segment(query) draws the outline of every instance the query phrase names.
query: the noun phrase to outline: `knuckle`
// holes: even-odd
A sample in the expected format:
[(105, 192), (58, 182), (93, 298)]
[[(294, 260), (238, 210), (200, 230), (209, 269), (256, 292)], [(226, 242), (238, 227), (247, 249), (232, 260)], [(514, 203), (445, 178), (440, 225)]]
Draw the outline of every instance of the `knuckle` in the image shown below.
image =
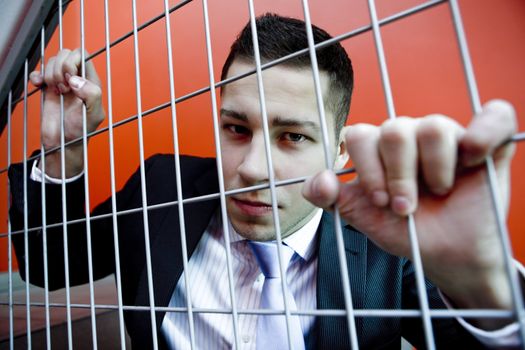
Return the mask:
[(367, 138), (372, 137), (378, 134), (378, 128), (372, 125), (363, 123), (359, 123), (354, 125), (350, 128), (346, 134), (347, 140), (349, 142), (358, 142), (362, 140)]
[(498, 123), (501, 125), (510, 125), (514, 133), (517, 129), (517, 125), (516, 114), (514, 107), (508, 102), (504, 100), (498, 99), (497, 100), (493, 100), (487, 103), (486, 108), (491, 112), (493, 112), (495, 118), (497, 118), (494, 123)]
[(381, 128), (381, 142), (388, 145), (393, 145), (401, 143), (405, 141), (407, 136), (406, 131), (401, 122), (393, 120), (384, 123)]
[(449, 133), (451, 126), (451, 120), (444, 116), (440, 115), (432, 115), (421, 119), (418, 125), (418, 131), (417, 129), (418, 136), (426, 139), (435, 140), (440, 139), (444, 137)]

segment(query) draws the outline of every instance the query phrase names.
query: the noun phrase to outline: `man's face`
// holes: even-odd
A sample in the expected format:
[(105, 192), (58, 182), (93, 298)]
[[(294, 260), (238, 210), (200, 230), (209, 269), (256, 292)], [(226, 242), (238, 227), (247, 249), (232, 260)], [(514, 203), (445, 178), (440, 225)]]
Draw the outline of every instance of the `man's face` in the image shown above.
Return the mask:
[[(262, 72), (263, 76), (271, 153), (274, 175), (276, 181), (315, 174), (325, 168), (324, 151), (313, 81), (311, 70), (277, 66)], [(222, 151), (223, 171), (226, 191), (269, 182), (260, 102), (256, 74), (227, 85), (223, 90), (221, 100), (220, 135)], [(233, 226), (239, 234), (248, 239), (265, 241), (275, 239), (275, 227), (273, 222), (270, 189), (226, 197), (228, 216)], [(301, 194), (302, 184), (287, 186), (276, 187), (278, 209), (282, 238), (292, 234), (309, 221), (315, 212), (314, 207)], [(344, 149), (334, 137), (335, 120), (333, 114), (326, 111), (330, 147), (340, 166), (346, 154), (339, 154), (340, 149)], [(228, 72), (228, 77), (235, 76), (254, 68), (253, 64), (235, 59)], [(321, 73), (321, 84), (324, 96), (328, 88), (328, 79), (325, 73)]]

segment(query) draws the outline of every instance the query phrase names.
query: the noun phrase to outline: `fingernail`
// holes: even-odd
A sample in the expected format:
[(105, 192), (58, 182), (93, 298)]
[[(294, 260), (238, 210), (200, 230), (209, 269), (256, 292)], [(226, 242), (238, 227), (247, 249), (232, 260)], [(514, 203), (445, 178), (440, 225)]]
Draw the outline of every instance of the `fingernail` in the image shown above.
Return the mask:
[(65, 75), (66, 81), (67, 79), (68, 83), (71, 77), (71, 74), (66, 72)]
[(392, 200), (392, 209), (396, 214), (401, 215), (407, 215), (410, 213), (411, 209), (411, 204), (409, 200), (406, 197), (402, 196), (394, 196)]
[(63, 94), (68, 92), (67, 87), (62, 83), (60, 83), (57, 85), (60, 92), (63, 93)]
[(71, 76), (69, 80), (69, 85), (76, 89), (79, 89), (83, 87), (85, 83), (85, 80), (77, 76)]
[(372, 191), (372, 195), (371, 199), (374, 205), (379, 207), (383, 207), (387, 205), (389, 200), (389, 196), (388, 195), (385, 191), (382, 190)]

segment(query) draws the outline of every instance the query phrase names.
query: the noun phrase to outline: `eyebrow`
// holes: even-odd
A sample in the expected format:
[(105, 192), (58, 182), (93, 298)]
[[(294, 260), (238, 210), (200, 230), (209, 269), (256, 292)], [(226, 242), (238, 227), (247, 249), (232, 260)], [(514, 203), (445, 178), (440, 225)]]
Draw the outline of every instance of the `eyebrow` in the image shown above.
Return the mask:
[(320, 129), (319, 125), (317, 123), (310, 121), (306, 121), (291, 119), (289, 119), (281, 117), (277, 117), (273, 119), (272, 124), (273, 126), (292, 127), (312, 128), (315, 131), (319, 131)]
[[(291, 127), (297, 127), (310, 128), (315, 131), (319, 131), (320, 127), (317, 123), (310, 121), (303, 121), (299, 120), (280, 117), (279, 116), (272, 119), (272, 126)], [(227, 116), (244, 122), (248, 122), (248, 118), (246, 114), (222, 108), (221, 108), (220, 112), (221, 116)]]
[(221, 108), (220, 111), (220, 115), (223, 116), (227, 116), (244, 122), (248, 122), (248, 118), (246, 114), (230, 110), (223, 108)]

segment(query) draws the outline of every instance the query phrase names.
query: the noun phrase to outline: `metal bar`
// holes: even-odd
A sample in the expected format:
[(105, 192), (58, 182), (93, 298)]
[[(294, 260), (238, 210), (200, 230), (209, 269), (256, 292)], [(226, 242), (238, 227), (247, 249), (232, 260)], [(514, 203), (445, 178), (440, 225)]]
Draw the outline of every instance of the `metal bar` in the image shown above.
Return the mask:
[[(93, 259), (91, 235), (90, 208), (89, 174), (87, 124), (87, 118), (86, 105), (82, 103), (82, 117), (83, 151), (84, 175), (85, 206), (86, 228), (87, 251), (88, 269), (89, 294), (91, 309), (91, 318), (92, 346), (94, 350), (98, 349), (96, 321), (95, 307), (94, 309), (95, 299), (93, 281)], [(81, 62), (85, 62), (85, 34), (84, 11), (84, 0), (80, 0), (80, 30), (81, 52)], [(81, 75), (85, 80), (86, 76), (85, 64), (81, 64)]]
[[(269, 188), (269, 183), (264, 183), (262, 184), (225, 191), (225, 196), (229, 196), (256, 191), (264, 190)], [(183, 199), (182, 204), (201, 202), (220, 198), (220, 194), (218, 193), (204, 195)], [(280, 180), (275, 182), (276, 187), (284, 186), (301, 183), (307, 180), (308, 176), (303, 176), (284, 180)], [(178, 205), (179, 201), (170, 201), (162, 203), (147, 206), (148, 211), (159, 209), (171, 206)], [(123, 215), (127, 215), (141, 211), (142, 207), (129, 209), (116, 212), (116, 216)], [(355, 173), (355, 168), (348, 168), (333, 172), (337, 175), (345, 175)], [(92, 216), (90, 221), (109, 218), (112, 214), (99, 214), (101, 215)], [(85, 219), (75, 219), (67, 222), (67, 224), (75, 224), (85, 222)], [(51, 224), (46, 227), (50, 228), (58, 227), (64, 223), (57, 223), (55, 224)], [(30, 228), (28, 231), (30, 232), (42, 229), (42, 226)], [(11, 235), (22, 234), (23, 230), (11, 231)], [(0, 234), (0, 238), (7, 237), (7, 233)]]
[[(422, 318), (426, 344), (427, 348), (431, 350), (435, 349), (435, 343), (425, 283), (423, 269), (414, 219), (413, 214), (410, 214), (407, 219), (409, 237), (412, 257), (412, 261), (414, 265), (415, 276), (419, 302), (422, 313)], [(396, 117), (392, 93), (382, 41), (374, 0), (368, 0), (369, 11), (379, 64), (388, 115), (390, 119), (395, 119)]]
[[(379, 21), (379, 25), (384, 25), (392, 23), (396, 21), (431, 8), (446, 2), (448, 0), (431, 0), (385, 18)], [(317, 50), (339, 41), (345, 40), (357, 35), (370, 31), (372, 27), (371, 25), (367, 25), (332, 38), (332, 39), (316, 44), (315, 47)], [(295, 57), (308, 53), (308, 47), (295, 53), (283, 57), (274, 61), (269, 62), (262, 65), (262, 70), (267, 69), (273, 66), (287, 61)], [(216, 83), (216, 87), (220, 87), (230, 82), (240, 79), (245, 76), (255, 74), (255, 69), (237, 77), (232, 77), (223, 81)], [(132, 35), (131, 31), (122, 37), (111, 43), (110, 48)], [(170, 13), (176, 10), (192, 0), (185, 0), (171, 8)], [(90, 60), (97, 56), (108, 48), (102, 48), (89, 56), (86, 60)], [(196, 91), (197, 95), (208, 91), (210, 87), (206, 87)], [(40, 88), (36, 88), (28, 93), (28, 97), (37, 92)], [(145, 28), (149, 22), (147, 22), (138, 28), (139, 30)], [(15, 105), (23, 99), (21, 98), (14, 100), (13, 105)], [(164, 108), (169, 107), (169, 102), (168, 102)], [(188, 97), (182, 96), (181, 98), (187, 99)], [(158, 16), (153, 19), (157, 19)]]
[(149, 224), (147, 208), (147, 201), (146, 180), (144, 160), (144, 143), (143, 136), (142, 113), (141, 93), (140, 72), (139, 51), (138, 42), (137, 19), (136, 0), (132, 0), (134, 51), (135, 69), (136, 91), (138, 122), (139, 155), (140, 157), (140, 175), (141, 187), (142, 207), (144, 231), (146, 262), (148, 288), (150, 308), (150, 312), (152, 332), (153, 348), (157, 350), (158, 346), (156, 320), (154, 306), (155, 306), (153, 280), (151, 258), (151, 252), (149, 236)]
[[(0, 64), (0, 133), (3, 132), (6, 121), (5, 117), (8, 113), (3, 113), (6, 107), (8, 94), (10, 92), (21, 101), (23, 100), (23, 85), (24, 59), (28, 59), (29, 70), (32, 70), (36, 65), (39, 58), (39, 54), (38, 50), (39, 42), (38, 38), (41, 27), (46, 26), (51, 32), (56, 26), (56, 17), (53, 10), (55, 1), (47, 0), (35, 0), (25, 2), (19, 1), (2, 3), (2, 15), (9, 18), (2, 18), (2, 29), (7, 36), (3, 41), (2, 50), (4, 50)], [(12, 100), (11, 107), (15, 105)]]
[[(264, 183), (262, 184), (225, 191), (225, 196), (229, 196), (256, 191), (264, 190), (269, 188), (269, 183)], [(213, 193), (215, 194), (210, 194), (183, 199), (182, 204), (193, 203), (221, 198), (219, 193)], [(301, 183), (307, 180), (308, 176), (303, 176), (284, 180), (280, 180), (275, 182), (276, 187), (284, 186)], [(162, 203), (147, 206), (148, 211), (159, 209), (171, 206), (178, 205), (179, 201), (170, 201)], [(142, 207), (129, 209), (116, 212), (116, 216), (127, 215), (141, 211)], [(355, 168), (348, 168), (333, 172), (338, 176), (355, 173)], [(111, 217), (112, 214), (99, 214), (101, 215), (92, 216), (90, 221), (105, 219)], [(67, 222), (67, 224), (75, 224), (85, 222), (85, 219), (75, 219)], [(29, 232), (41, 230), (43, 226), (39, 226), (28, 229)], [(11, 235), (24, 234), (23, 230), (11, 231)], [(50, 228), (61, 226), (63, 223), (57, 223), (46, 226)], [(0, 234), (0, 238), (7, 237), (7, 233)]]
[(182, 203), (183, 196), (181, 178), (180, 157), (176, 108), (175, 99), (175, 88), (172, 49), (171, 28), (171, 24), (168, 5), (168, 1), (164, 0), (164, 14), (166, 26), (166, 38), (168, 61), (169, 82), (170, 90), (170, 107), (172, 122), (172, 129), (174, 153), (174, 158), (176, 177), (177, 199), (180, 204), (177, 205), (179, 219), (180, 239), (183, 260), (183, 267), (185, 283), (188, 323), (191, 349), (196, 349), (195, 337), (194, 320), (192, 308), (193, 308), (191, 296), (191, 281), (188, 266), (188, 256), (186, 236), (184, 211), (184, 207)]
[(266, 109), (265, 96), (261, 64), (261, 60), (258, 41), (257, 30), (253, 0), (248, 0), (251, 30), (254, 53), (254, 57), (256, 68), (256, 72), (257, 84), (259, 93), (260, 107), (262, 122), (267, 167), (270, 193), (271, 197), (272, 211), (277, 243), (278, 260), (281, 276), (281, 282), (287, 331), (287, 336), (289, 349), (292, 350), (292, 335), (290, 323), (290, 308), (286, 297), (288, 290), (286, 279), (286, 268), (283, 263), (282, 242), (280, 223), (278, 214), (277, 193), (276, 195), (275, 176), (273, 166), (271, 151), (271, 143), (269, 135), (267, 110)]
[(104, 0), (104, 19), (105, 23), (104, 30), (105, 30), (106, 60), (108, 112), (109, 155), (110, 159), (110, 177), (111, 199), (111, 214), (113, 229), (114, 255), (115, 259), (115, 270), (117, 290), (118, 317), (119, 321), (119, 331), (121, 350), (126, 349), (126, 341), (124, 323), (122, 291), (121, 269), (120, 264), (119, 234), (117, 219), (116, 191), (115, 176), (114, 153), (113, 113), (112, 100), (111, 58), (109, 39), (110, 41), (109, 20), (109, 15), (108, 0)]
[[(525, 310), (522, 296), (523, 296), (519, 280), (519, 276), (515, 270), (511, 245), (507, 228), (505, 222), (505, 216), (498, 184), (496, 171), (492, 155), (486, 158), (486, 166), (489, 190), (493, 204), (496, 222), (498, 227), (498, 231), (502, 246), (506, 271), (509, 277), (509, 281), (512, 295), (513, 307), (516, 319), (519, 325), (519, 334), (521, 341), (521, 345), (525, 344)], [(470, 100), (475, 115), (482, 113), (482, 108), (475, 77), (466, 39), (459, 7), (456, 0), (450, 0), (449, 2), (453, 21), (461, 56), (466, 78)]]
[(232, 258), (227, 210), (226, 209), (226, 201), (224, 179), (222, 160), (221, 144), (219, 132), (219, 116), (217, 110), (217, 103), (212, 51), (207, 0), (203, 0), (203, 10), (205, 29), (206, 46), (207, 54), (208, 72), (210, 88), (210, 92), (214, 131), (215, 148), (218, 180), (219, 184), (220, 203), (222, 227), (226, 254), (226, 258), (228, 278), (228, 284), (230, 292), (230, 301), (232, 309), (232, 316), (234, 340), (235, 349), (240, 349), (239, 338), (239, 332), (237, 306), (237, 300), (235, 296), (234, 280), (232, 262)]
[[(45, 314), (45, 318), (46, 326), (45, 330), (46, 336), (46, 343), (47, 349), (51, 349), (50, 311), (49, 304), (49, 290), (48, 267), (47, 236), (47, 223), (46, 196), (45, 181), (41, 181), (41, 198), (42, 220), (42, 235), (43, 257), (44, 279), (44, 292)], [(43, 26), (41, 30), (41, 75), (44, 76), (45, 72), (45, 27)], [(40, 162), (42, 174), (45, 174), (46, 169), (45, 165), (44, 146), (42, 142), (40, 146), (41, 152)], [(40, 108), (40, 113), (41, 123), (43, 120), (43, 116), (45, 96), (45, 89), (41, 89)]]
[[(489, 309), (456, 309), (452, 310), (444, 309), (434, 309), (430, 311), (432, 318), (452, 318), (461, 317), (466, 318), (479, 317), (508, 318), (514, 315), (513, 311)], [(417, 309), (354, 309), (355, 317), (379, 317), (383, 318), (416, 317), (421, 317), (421, 310)], [(346, 310), (338, 309), (304, 309), (291, 311), (291, 315), (310, 316), (327, 316), (346, 317)], [(284, 309), (280, 310), (275, 309), (239, 309), (237, 313), (245, 315), (284, 315)], [(220, 314), (231, 314), (231, 308), (193, 308), (193, 313)], [(154, 311), (165, 312), (171, 312), (186, 313), (188, 308), (182, 307), (161, 307), (157, 306)], [(126, 305), (123, 310), (147, 312), (151, 309), (147, 306), (136, 306)], [(117, 310), (118, 306), (111, 304), (96, 304), (95, 307), (100, 310)], [(92, 306), (88, 304), (72, 304), (72, 307), (80, 309), (88, 309)], [(56, 308), (65, 308), (67, 304), (61, 303), (50, 303), (51, 307)], [(30, 304), (34, 307), (45, 307), (44, 303), (39, 302)], [(24, 306), (26, 303), (15, 302), (14, 306)], [(7, 302), (0, 302), (0, 305), (7, 305)]]
[[(67, 225), (67, 211), (66, 188), (66, 175), (65, 171), (66, 167), (65, 158), (65, 123), (64, 98), (62, 94), (60, 94), (60, 143), (61, 157), (60, 161), (61, 165), (61, 177), (62, 181), (61, 184), (62, 204), (63, 230), (64, 264), (65, 278), (66, 298), (67, 330), (68, 348), (72, 350), (72, 327), (71, 304), (70, 290), (69, 269), (68, 234)], [(59, 0), (59, 7), (58, 11), (59, 17), (59, 50), (63, 50), (63, 13), (62, 0)]]
[(27, 184), (27, 176), (28, 172), (27, 165), (27, 96), (28, 63), (26, 59), (24, 66), (24, 94), (23, 125), (23, 174), (24, 178), (23, 183), (24, 209), (24, 252), (26, 282), (25, 286), (26, 294), (26, 315), (27, 337), (28, 348), (31, 348), (31, 322), (30, 299), (30, 291), (29, 282), (30, 278), (29, 273), (29, 257), (30, 255), (29, 250), (28, 223)]
[[(225, 196), (230, 196), (238, 194), (267, 189), (270, 187), (268, 183), (231, 190), (225, 191)], [(210, 194), (183, 199), (182, 203), (185, 204), (212, 200), (221, 198), (219, 193)], [(276, 187), (290, 185), (304, 182), (308, 177), (306, 176), (294, 178), (274, 182)], [(164, 208), (171, 206), (178, 205), (179, 201), (170, 201), (162, 203), (147, 206), (148, 211)], [(135, 213), (142, 211), (142, 207), (139, 207), (116, 212), (117, 216)], [(111, 217), (112, 213), (102, 214), (91, 217), (91, 221), (105, 219)], [(350, 174), (355, 172), (354, 168), (349, 168), (334, 172), (337, 175), (341, 175)], [(67, 222), (67, 224), (75, 224), (85, 222), (85, 219), (75, 219)], [(48, 228), (54, 228), (62, 225), (62, 223), (56, 223), (47, 225)], [(40, 230), (43, 227), (32, 227), (28, 232)], [(12, 234), (22, 234), (24, 230), (19, 230), (17, 231), (13, 231)], [(3, 233), (0, 237), (5, 237), (8, 235)]]
[[(13, 284), (12, 277), (13, 273), (12, 258), (12, 251), (11, 222), (9, 212), (7, 216), (8, 242), (8, 248), (7, 246), (8, 254), (8, 297), (9, 319), (9, 346), (10, 350), (14, 350), (14, 324), (13, 301)], [(11, 162), (11, 112), (12, 92), (10, 91), (8, 95), (7, 136), (7, 165), (9, 169)], [(8, 183), (7, 196), (8, 203), (11, 203), (11, 193), (9, 183), (9, 178), (7, 179)]]
[[(310, 15), (309, 5), (307, 0), (302, 0), (303, 11), (304, 15), (308, 43), (308, 47), (310, 58), (316, 98), (320, 122), (325, 160), (325, 165), (326, 169), (333, 170), (334, 159), (332, 159), (325, 113), (324, 102), (320, 81), (320, 76), (317, 59)], [(359, 349), (353, 306), (348, 269), (345, 251), (343, 235), (341, 227), (341, 219), (339, 209), (335, 204), (333, 208), (334, 214), (334, 222), (336, 241), (336, 245), (340, 267), (341, 279), (343, 290), (350, 343), (352, 349)], [(337, 146), (337, 138), (335, 141)]]
[[(434, 0), (414, 7), (391, 16), (379, 21), (379, 25), (385, 25), (438, 5), (447, 0)], [(372, 25), (368, 25), (335, 37), (331, 39), (315, 44), (315, 49), (318, 50), (333, 44), (367, 32), (372, 29)], [(262, 64), (261, 69), (264, 70), (285, 62), (294, 58), (308, 53), (308, 48), (296, 52), (275, 60)], [(215, 84), (216, 87), (222, 87), (228, 84), (253, 74), (257, 71), (253, 69), (239, 75), (225, 79)], [(180, 103), (189, 99), (207, 92), (211, 89), (207, 86), (175, 99), (176, 103)], [(145, 117), (171, 106), (169, 101), (142, 112), (142, 116)], [(138, 118), (138, 115), (133, 115), (117, 122), (112, 126), (118, 127), (133, 121)], [(104, 127), (92, 132), (88, 134), (89, 137), (94, 136), (107, 131), (108, 127)], [(66, 143), (66, 147), (75, 143), (82, 142), (80, 137)], [(58, 151), (60, 147), (56, 147), (46, 151), (46, 154)], [(0, 173), (7, 171), (7, 168), (0, 169)], [(30, 93), (35, 93), (39, 89), (35, 89)], [(30, 161), (35, 158), (29, 158)]]
[[(148, 27), (159, 20), (165, 17), (165, 12), (160, 14), (149, 20), (137, 27), (137, 32)], [(110, 43), (109, 47), (113, 47), (131, 36), (135, 35), (134, 30), (128, 32), (114, 41)], [(194, 0), (183, 0), (169, 9), (169, 14), (181, 8)], [(91, 60), (106, 50), (107, 50), (107, 47), (102, 47), (102, 48), (94, 52), (86, 58), (87, 60)]]

